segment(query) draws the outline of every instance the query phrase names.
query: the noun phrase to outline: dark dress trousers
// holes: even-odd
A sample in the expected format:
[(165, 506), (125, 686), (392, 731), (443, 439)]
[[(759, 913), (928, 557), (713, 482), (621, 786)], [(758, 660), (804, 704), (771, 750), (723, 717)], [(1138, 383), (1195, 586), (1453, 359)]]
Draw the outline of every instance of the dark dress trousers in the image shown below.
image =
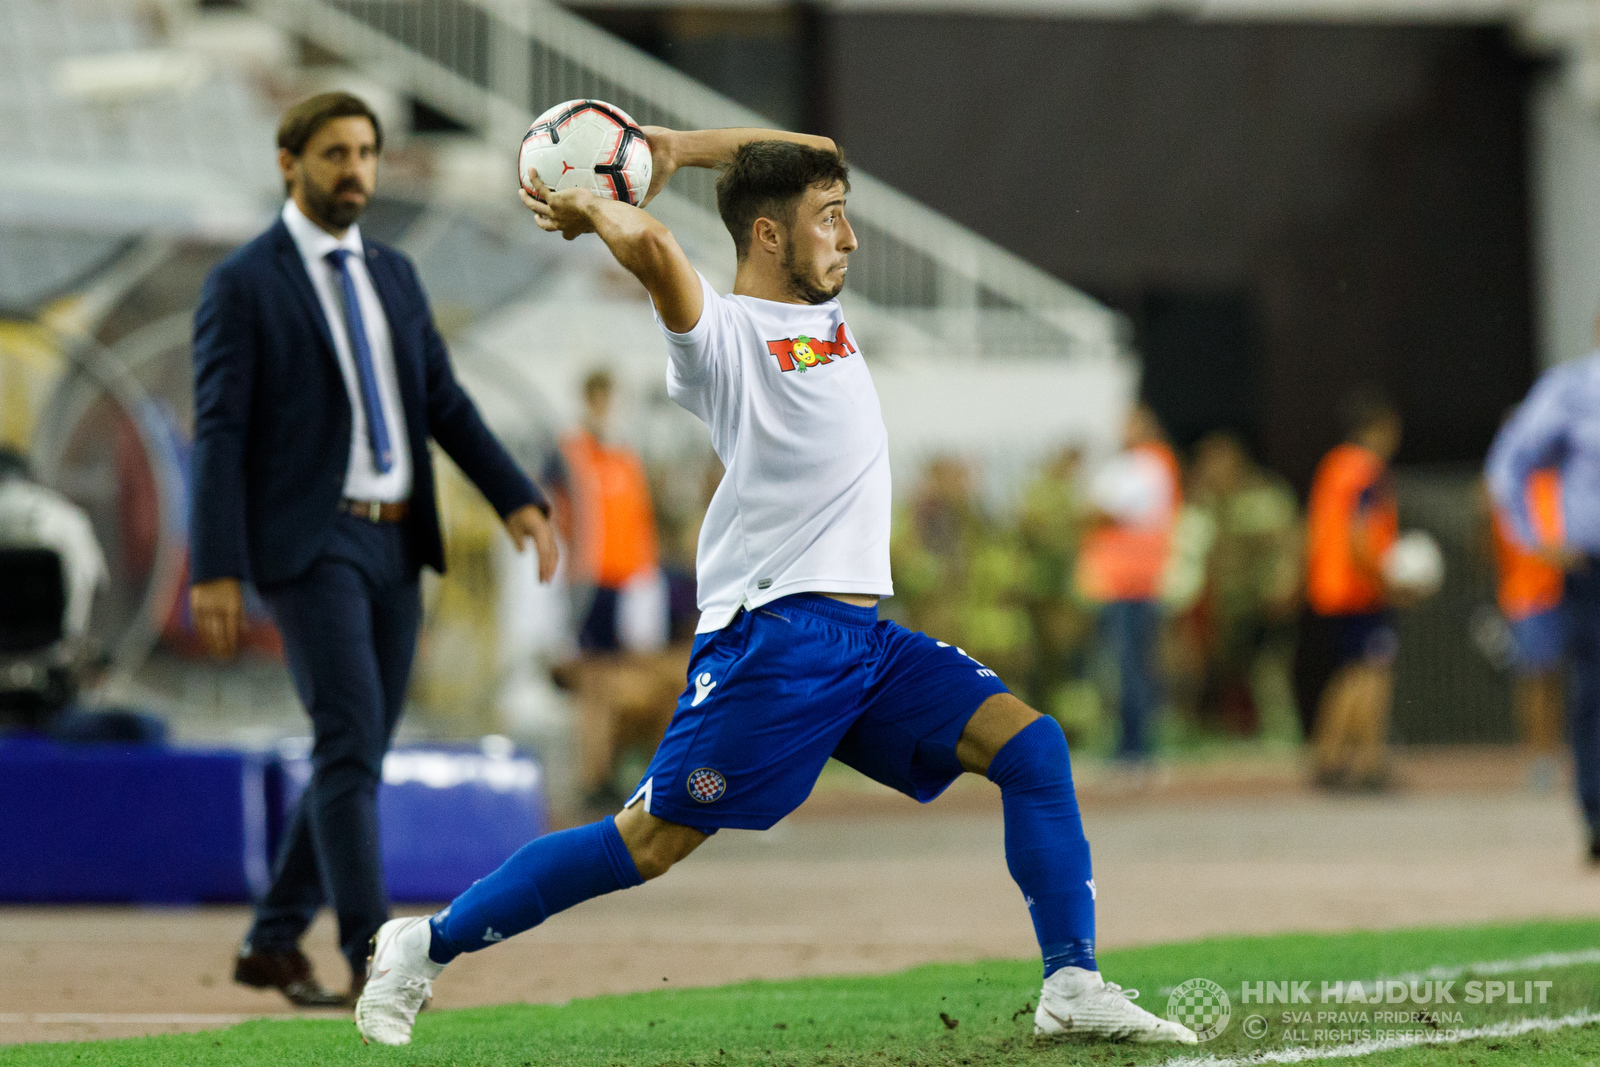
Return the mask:
[(293, 681), (313, 724), (312, 777), (278, 849), (271, 888), (258, 905), (249, 943), (259, 951), (285, 951), (295, 946), (321, 905), (331, 902), (338, 919), (340, 944), (355, 974), (364, 966), (368, 940), (389, 914), (378, 849), (376, 800), (381, 764), (403, 705), (420, 619), (418, 576), (422, 564), (442, 571), (444, 561), (427, 440), (440, 444), (502, 517), (530, 503), (546, 509), (544, 497), (485, 426), (474, 405), (456, 381), (413, 265), (400, 252), (365, 241), (365, 263), (388, 323), (413, 468), (409, 515), (401, 523), (373, 523), (339, 511), (350, 456), (352, 412), (328, 322), (291, 234), (281, 220), (213, 269), (194, 320), (195, 435), (190, 566), (194, 583), (227, 577), (255, 583), (275, 612)]

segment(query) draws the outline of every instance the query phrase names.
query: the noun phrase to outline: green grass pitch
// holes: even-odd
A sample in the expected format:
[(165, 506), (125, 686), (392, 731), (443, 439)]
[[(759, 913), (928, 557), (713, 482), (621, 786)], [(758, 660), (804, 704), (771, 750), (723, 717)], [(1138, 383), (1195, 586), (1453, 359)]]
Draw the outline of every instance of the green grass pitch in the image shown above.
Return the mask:
[[(1142, 990), (1141, 1004), (1165, 1015), (1168, 990), (1193, 978), (1220, 984), (1231, 1000), (1231, 1022), (1217, 1037), (1196, 1047), (1041, 1042), (1030, 1034), (1039, 972), (1035, 960), (931, 965), (888, 976), (822, 978), (600, 997), (559, 1006), (523, 1005), (424, 1013), (411, 1046), (399, 1049), (364, 1047), (349, 1021), (253, 1022), (222, 1031), (107, 1042), (0, 1047), (0, 1062), (13, 1067), (215, 1065), (405, 1065), (411, 1067), (744, 1067), (769, 1064), (784, 1067), (1006, 1067), (1023, 1064), (1145, 1067), (1178, 1057), (1215, 1056), (1227, 1063), (1254, 1054), (1290, 1054), (1426, 1029), (1435, 1034), (1600, 1009), (1600, 952), (1583, 961), (1527, 962), (1538, 955), (1600, 949), (1600, 921), (1549, 921), (1524, 924), (1344, 934), (1227, 938), (1105, 952), (1100, 963), (1108, 979)], [(1600, 1064), (1600, 1022), (1557, 1029), (1300, 1061), (1385, 1067)], [(1362, 981), (1364, 995), (1375, 979), (1490, 961), (1522, 961), (1523, 967), (1456, 974), (1449, 1005), (1320, 1003), (1322, 983)], [(1467, 1003), (1467, 982), (1504, 981), (1520, 993), (1545, 980), (1545, 1003)], [(1312, 1004), (1241, 1003), (1241, 983), (1306, 981)], [(1265, 1035), (1247, 1036), (1243, 1022), (1252, 1014), (1264, 1021)], [(1319, 1023), (1317, 1012), (1348, 1013)]]

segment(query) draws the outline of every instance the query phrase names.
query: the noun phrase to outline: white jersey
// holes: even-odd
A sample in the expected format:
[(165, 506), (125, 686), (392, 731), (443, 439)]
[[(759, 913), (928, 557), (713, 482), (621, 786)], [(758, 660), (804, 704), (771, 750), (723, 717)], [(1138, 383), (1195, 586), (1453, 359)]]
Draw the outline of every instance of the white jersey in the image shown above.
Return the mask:
[(697, 553), (699, 633), (722, 629), (742, 607), (751, 608), (801, 591), (892, 595), (889, 558), (891, 486), (886, 432), (869, 370), (845, 324), (838, 300), (804, 306), (716, 292), (701, 276), (704, 308), (697, 324), (684, 335), (661, 328), (669, 343), (668, 396), (705, 422), (726, 472), (711, 502), (701, 530)]

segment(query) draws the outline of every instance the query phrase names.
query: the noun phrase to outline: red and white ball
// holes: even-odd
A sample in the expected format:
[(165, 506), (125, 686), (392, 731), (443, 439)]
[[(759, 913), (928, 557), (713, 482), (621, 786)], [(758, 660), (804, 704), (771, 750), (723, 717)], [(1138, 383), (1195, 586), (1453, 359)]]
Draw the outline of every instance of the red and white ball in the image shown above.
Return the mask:
[(557, 104), (538, 117), (523, 139), (518, 160), (521, 186), (534, 196), (533, 173), (552, 191), (581, 187), (604, 197), (638, 206), (648, 191), (652, 171), (650, 149), (643, 131), (624, 110), (600, 100), (580, 99)]

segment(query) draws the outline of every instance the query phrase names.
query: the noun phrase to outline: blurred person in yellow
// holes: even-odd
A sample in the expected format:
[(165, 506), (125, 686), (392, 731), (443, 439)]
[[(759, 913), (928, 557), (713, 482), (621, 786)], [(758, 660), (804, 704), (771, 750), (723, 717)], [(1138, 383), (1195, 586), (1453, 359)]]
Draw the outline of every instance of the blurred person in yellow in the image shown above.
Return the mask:
[(666, 581), (660, 567), (655, 513), (645, 467), (635, 450), (616, 436), (612, 425), (616, 386), (607, 370), (590, 372), (583, 385), (585, 417), (560, 443), (572, 486), (561, 510), (572, 551), (572, 583), (586, 603), (577, 637), (576, 686), (579, 706), (580, 778), (587, 804), (613, 808), (624, 799), (613, 782), (619, 750), (636, 742), (653, 747), (666, 729), (681, 682), (685, 657), (657, 658), (667, 645), (669, 618)]
[(1308, 606), (1317, 616), (1329, 620), (1335, 667), (1319, 695), (1313, 729), (1315, 782), (1325, 787), (1382, 788), (1386, 778), (1386, 746), (1398, 639), (1393, 610), (1397, 596), (1385, 580), (1382, 561), (1399, 536), (1398, 507), (1389, 465), (1402, 440), (1399, 411), (1381, 393), (1363, 388), (1352, 393), (1343, 407), (1347, 439), (1324, 457), (1314, 474), (1308, 506), (1306, 577)]
[(954, 633), (961, 617), (956, 598), (965, 583), (968, 562), (985, 533), (983, 519), (972, 498), (971, 471), (955, 457), (937, 456), (926, 462), (920, 481), (905, 503), (895, 509), (891, 542), (891, 562), (897, 590), (890, 609), (905, 613), (905, 625), (927, 632)]
[(1196, 444), (1191, 466), (1189, 504), (1208, 513), (1216, 533), (1207, 559), (1205, 585), (1198, 608), (1203, 617), (1205, 675), (1200, 698), (1200, 716), (1233, 735), (1299, 739), (1289, 675), (1301, 585), (1303, 539), (1297, 502), (1286, 480), (1258, 466), (1238, 437), (1226, 431), (1209, 434)]
[(1024, 492), (1019, 525), (1022, 547), (1028, 558), (1027, 606), (1033, 630), (1034, 656), (1028, 683), (1036, 703), (1043, 703), (1063, 724), (1070, 738), (1085, 731), (1098, 714), (1098, 705), (1085, 678), (1094, 618), (1078, 598), (1074, 584), (1076, 562), (1090, 512), (1082, 479), (1083, 449), (1069, 444), (1052, 454)]
[(1534, 752), (1529, 782), (1540, 791), (1549, 791), (1555, 784), (1558, 757), (1564, 741), (1565, 635), (1562, 614), (1563, 591), (1568, 561), (1563, 542), (1560, 475), (1556, 469), (1543, 468), (1531, 475), (1526, 486), (1528, 520), (1538, 542), (1535, 547), (1524, 547), (1513, 532), (1512, 519), (1500, 505), (1489, 502), (1489, 530), (1497, 580), (1497, 602), (1509, 626), (1516, 674), (1513, 700), (1524, 740)]
[(1117, 750), (1119, 760), (1136, 765), (1150, 759), (1149, 728), (1161, 696), (1155, 652), (1162, 616), (1160, 596), (1182, 500), (1180, 467), (1153, 409), (1141, 402), (1131, 409), (1124, 428), (1124, 448), (1092, 475), (1087, 492), (1092, 513), (1077, 564), (1077, 583), (1085, 598), (1100, 604), (1099, 632), (1117, 664), (1121, 730)]
[(897, 509), (891, 539), (891, 563), (897, 584), (896, 609), (906, 612), (906, 624), (922, 631), (942, 633), (1007, 679), (1020, 679), (1027, 671), (1032, 627), (1024, 604), (1028, 577), (1027, 561), (1015, 536), (987, 515), (976, 496), (971, 465), (954, 457), (942, 456), (930, 460), (909, 504)]

